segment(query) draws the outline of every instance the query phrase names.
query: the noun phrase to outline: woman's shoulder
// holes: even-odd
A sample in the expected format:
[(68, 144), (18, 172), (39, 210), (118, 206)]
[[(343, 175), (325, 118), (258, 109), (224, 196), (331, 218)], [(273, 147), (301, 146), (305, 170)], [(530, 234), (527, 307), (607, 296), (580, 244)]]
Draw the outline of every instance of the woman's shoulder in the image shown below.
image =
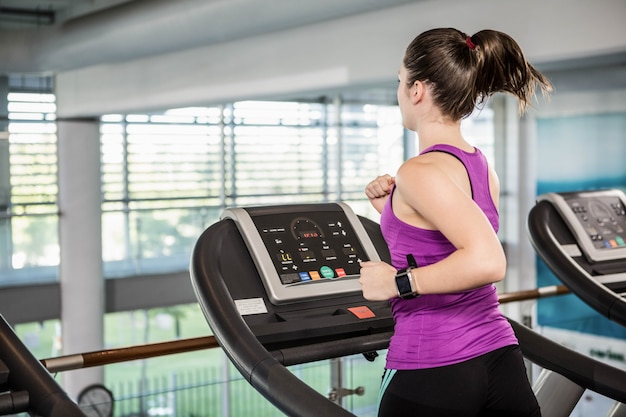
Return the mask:
[(471, 187), (466, 168), (462, 162), (452, 155), (439, 152), (433, 152), (416, 156), (407, 160), (399, 169), (396, 176), (396, 183), (398, 191), (408, 200), (412, 200), (416, 198), (429, 199), (445, 192), (450, 197), (460, 192), (471, 195)]
[(414, 191), (420, 190), (427, 191), (443, 181), (450, 181), (450, 177), (446, 171), (445, 163), (442, 162), (440, 156), (427, 154), (423, 154), (410, 158), (403, 163), (398, 170), (396, 176), (396, 185), (399, 189), (408, 188)]
[(412, 178), (420, 178), (415, 176), (430, 175), (445, 175), (450, 163), (450, 162), (459, 163), (454, 156), (448, 154), (437, 152), (431, 152), (418, 155), (408, 159), (398, 168), (397, 176)]

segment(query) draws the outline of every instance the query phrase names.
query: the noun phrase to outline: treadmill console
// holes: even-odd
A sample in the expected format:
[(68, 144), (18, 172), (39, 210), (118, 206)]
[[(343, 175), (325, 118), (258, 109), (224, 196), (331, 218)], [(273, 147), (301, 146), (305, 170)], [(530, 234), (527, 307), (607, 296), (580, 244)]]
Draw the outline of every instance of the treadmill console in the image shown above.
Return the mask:
[(258, 270), (269, 298), (273, 304), (283, 304), (315, 299), (336, 297), (361, 291), (358, 279), (360, 271), (359, 260), (379, 260), (378, 254), (361, 223), (349, 206), (343, 203), (316, 205), (314, 210), (308, 210), (306, 205), (237, 208), (225, 209), (221, 219), (232, 219), (236, 224), (239, 231)]
[(539, 201), (544, 200), (550, 201), (559, 212), (573, 233), (581, 250), (590, 262), (608, 261), (626, 258), (626, 197), (624, 193), (618, 190), (560, 193), (548, 193), (539, 197)]

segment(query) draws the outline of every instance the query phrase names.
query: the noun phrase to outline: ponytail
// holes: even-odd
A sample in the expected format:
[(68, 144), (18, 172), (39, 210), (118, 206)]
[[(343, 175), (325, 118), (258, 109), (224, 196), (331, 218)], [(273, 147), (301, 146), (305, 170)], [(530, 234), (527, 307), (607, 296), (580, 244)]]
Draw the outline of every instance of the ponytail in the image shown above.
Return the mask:
[(430, 83), (434, 102), (446, 116), (454, 120), (469, 116), (477, 105), (482, 103), (493, 94), (499, 92), (507, 92), (518, 98), (521, 114), (525, 111), (531, 102), (537, 86), (541, 88), (545, 94), (553, 90), (547, 78), (527, 62), (518, 44), (507, 34), (492, 30), (482, 30), (471, 36), (453, 28), (440, 28), (426, 31), (415, 38), (407, 48), (402, 65), (407, 69), (407, 83), (411, 85), (418, 80)]
[(524, 113), (530, 105), (535, 93), (536, 87), (540, 87), (544, 94), (552, 92), (552, 86), (545, 76), (539, 72), (536, 68), (527, 62), (517, 42), (510, 36), (502, 32), (491, 30), (482, 30), (470, 37), (476, 44), (477, 66), (476, 71), (475, 86), (479, 102), (497, 92), (507, 92), (518, 98), (520, 113)]

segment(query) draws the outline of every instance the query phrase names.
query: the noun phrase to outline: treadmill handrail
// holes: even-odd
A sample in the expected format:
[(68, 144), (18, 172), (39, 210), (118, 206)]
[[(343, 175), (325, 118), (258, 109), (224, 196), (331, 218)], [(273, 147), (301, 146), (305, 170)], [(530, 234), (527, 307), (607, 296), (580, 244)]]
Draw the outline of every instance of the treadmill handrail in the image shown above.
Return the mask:
[[(626, 371), (622, 370), (573, 350), (549, 339), (533, 330), (511, 319), (508, 319), (514, 330), (524, 357), (541, 367), (559, 373), (577, 385), (626, 404)], [(303, 346), (280, 349), (271, 353), (284, 365), (291, 365), (304, 362), (341, 356), (386, 348), (392, 332), (387, 332), (368, 336), (359, 352), (354, 346), (348, 350), (349, 341), (338, 340)], [(319, 357), (314, 357), (317, 351)]]
[(221, 274), (218, 262), (207, 262), (204, 253), (218, 253), (225, 234), (219, 234), (217, 239), (204, 238), (209, 231), (237, 230), (232, 220), (227, 219), (210, 226), (200, 237), (192, 253), (190, 268), (194, 290), (209, 323), (220, 345), (235, 366), (254, 388), (279, 409), (290, 416), (315, 417), (322, 415), (331, 416), (355, 417), (354, 415), (326, 398), (299, 379), (273, 357), (255, 337), (237, 310), (223, 279), (198, 279), (198, 277), (212, 277)]
[[(551, 202), (543, 200), (537, 203), (530, 211), (528, 218), (528, 228), (531, 244), (546, 264), (569, 289), (594, 309), (610, 319), (626, 327), (626, 300), (593, 278), (575, 262), (570, 261), (570, 257), (562, 248), (550, 228), (550, 220), (563, 221)], [(582, 276), (586, 279), (574, 279), (569, 277)], [(541, 242), (552, 242), (550, 246)]]
[(33, 411), (43, 417), (86, 417), (78, 406), (57, 383), (52, 376), (21, 341), (3, 317), (0, 314), (0, 358), (5, 364), (9, 370), (7, 386), (11, 391), (19, 392), (24, 391), (28, 392), (29, 401), (28, 410)]
[(524, 356), (531, 361), (542, 367), (558, 373), (584, 388), (588, 389), (620, 402), (626, 403), (626, 371), (597, 360), (559, 344), (510, 319), (509, 320), (520, 343), (520, 347)]

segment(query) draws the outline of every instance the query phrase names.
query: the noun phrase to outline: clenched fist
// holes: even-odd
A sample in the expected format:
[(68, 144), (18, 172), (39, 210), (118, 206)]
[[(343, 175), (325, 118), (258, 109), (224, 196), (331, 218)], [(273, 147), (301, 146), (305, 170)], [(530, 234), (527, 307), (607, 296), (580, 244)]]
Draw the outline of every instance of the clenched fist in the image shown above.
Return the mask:
[(368, 198), (375, 209), (380, 213), (387, 199), (391, 192), (392, 188), (395, 183), (395, 178), (388, 174), (385, 174), (376, 178), (366, 185), (365, 193)]
[(364, 261), (360, 263), (361, 268), (359, 281), (362, 289), (364, 298), (371, 301), (377, 301), (388, 300), (398, 296), (397, 288), (395, 281), (396, 269), (392, 266), (384, 262), (374, 261)]

